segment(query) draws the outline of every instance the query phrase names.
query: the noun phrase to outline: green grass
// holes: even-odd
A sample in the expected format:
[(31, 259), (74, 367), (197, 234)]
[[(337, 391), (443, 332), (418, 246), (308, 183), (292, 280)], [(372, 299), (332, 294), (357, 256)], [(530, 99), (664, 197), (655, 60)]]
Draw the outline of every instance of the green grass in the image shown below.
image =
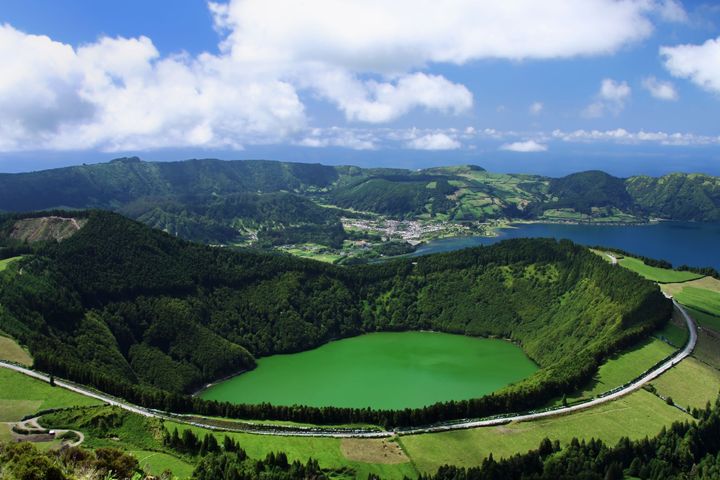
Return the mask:
[(678, 348), (682, 348), (688, 340), (689, 334), (687, 327), (685, 325), (681, 326), (669, 321), (663, 329), (656, 332), (654, 336), (669, 343)]
[(13, 257), (1, 260), (0, 261), (0, 272), (6, 269), (9, 264), (14, 261), (18, 260), (23, 257), (21, 256), (16, 256), (18, 257)]
[(537, 448), (543, 438), (558, 439), (564, 446), (574, 437), (584, 439), (599, 438), (612, 445), (624, 436), (637, 439), (656, 435), (662, 428), (676, 421), (691, 419), (688, 415), (673, 407), (667, 405), (652, 393), (641, 390), (620, 399), (591, 409), (566, 416), (529, 422), (514, 423), (506, 425), (449, 432), (407, 436), (401, 437), (405, 449), (421, 472), (434, 473), (441, 465), (450, 464), (464, 466), (477, 466), (491, 453), (496, 459)]
[(716, 316), (720, 316), (720, 293), (713, 291), (696, 287), (686, 286), (674, 296), (681, 303), (693, 308)]
[[(634, 379), (648, 369), (674, 352), (674, 348), (659, 339), (649, 339), (636, 347), (617, 355), (601, 365), (591, 384), (581, 391), (567, 395), (567, 401), (571, 403), (578, 400), (590, 398), (624, 384)], [(556, 405), (560, 404), (560, 398), (553, 403)]]
[(52, 387), (47, 383), (7, 369), (0, 369), (0, 422), (19, 421), (23, 416), (45, 409), (76, 406), (98, 405), (98, 401), (58, 387)]
[(717, 369), (720, 369), (720, 333), (705, 329), (701, 329), (698, 333), (698, 342), (693, 353), (694, 356), (703, 362)]
[(689, 406), (693, 408), (704, 408), (708, 401), (713, 402), (717, 397), (720, 390), (720, 371), (705, 364), (694, 358), (688, 358), (673, 368), (656, 380), (652, 382), (658, 393), (664, 397), (671, 397), (676, 404), (684, 408)]
[(341, 451), (341, 440), (334, 438), (310, 437), (271, 436), (229, 432), (218, 432), (171, 422), (165, 422), (166, 428), (171, 429), (178, 428), (179, 433), (186, 429), (191, 429), (198, 435), (203, 436), (207, 433), (213, 433), (220, 442), (225, 435), (233, 437), (251, 458), (264, 458), (268, 453), (282, 451), (286, 452), (290, 461), (298, 460), (304, 463), (310, 458), (317, 459), (321, 467), (339, 469), (345, 467), (353, 468), (356, 473), (356, 478), (367, 478), (370, 473), (378, 475), (384, 479), (401, 479), (406, 476), (411, 478), (416, 477), (416, 473), (411, 463), (392, 464), (368, 463), (348, 460)]
[(11, 428), (10, 424), (0, 423), (0, 442), (7, 442), (11, 440), (12, 440)]
[(16, 341), (11, 338), (4, 336), (0, 332), (0, 359), (17, 363), (27, 366), (31, 366), (33, 361), (29, 353), (19, 345)]
[(683, 282), (701, 278), (702, 275), (690, 272), (659, 268), (650, 266), (638, 259), (630, 257), (625, 257), (619, 260), (620, 265), (639, 274), (647, 279), (661, 283), (670, 283)]
[(142, 450), (129, 450), (128, 452), (137, 458), (141, 467), (145, 472), (158, 477), (164, 470), (170, 470), (177, 477), (183, 479), (190, 478), (194, 469), (193, 465), (185, 461), (166, 453)]
[(687, 307), (688, 312), (691, 316), (700, 326), (711, 329), (715, 331), (720, 333), (720, 317), (713, 315), (711, 315), (705, 312), (691, 308), (692, 307)]

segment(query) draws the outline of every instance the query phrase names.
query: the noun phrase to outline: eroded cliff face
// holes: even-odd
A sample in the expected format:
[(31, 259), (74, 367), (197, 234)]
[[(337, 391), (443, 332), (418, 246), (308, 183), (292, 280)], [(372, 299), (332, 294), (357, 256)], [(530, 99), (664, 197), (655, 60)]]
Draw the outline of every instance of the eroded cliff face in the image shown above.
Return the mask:
[(57, 216), (46, 216), (48, 217), (28, 218), (17, 220), (12, 227), (9, 236), (11, 239), (30, 243), (55, 240), (59, 242), (68, 239), (80, 230), (87, 222), (86, 218), (61, 217)]

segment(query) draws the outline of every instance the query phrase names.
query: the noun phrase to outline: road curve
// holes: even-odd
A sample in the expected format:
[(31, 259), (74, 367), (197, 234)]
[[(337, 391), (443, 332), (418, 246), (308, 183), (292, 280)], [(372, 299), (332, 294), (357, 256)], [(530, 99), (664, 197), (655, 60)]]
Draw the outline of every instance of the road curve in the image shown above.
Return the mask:
[[(257, 429), (259, 424), (246, 423), (255, 427), (251, 429), (239, 427), (235, 429), (225, 426), (221, 427), (196, 421), (188, 421), (180, 415), (144, 408), (102, 393), (55, 378), (55, 385), (140, 415), (178, 422), (214, 430), (236, 431), (264, 435), (322, 437), (349, 438), (377, 438), (401, 435), (438, 432), (499, 425), (517, 421), (526, 421), (562, 415), (594, 407), (617, 399), (635, 391), (673, 367), (691, 354), (697, 344), (697, 329), (693, 320), (682, 306), (673, 299), (673, 303), (685, 320), (690, 334), (688, 342), (683, 349), (655, 368), (647, 372), (641, 377), (620, 389), (580, 404), (539, 412), (533, 412), (482, 420), (472, 420), (454, 423), (441, 424), (420, 428), (399, 429), (394, 431), (378, 431), (343, 429), (340, 431), (322, 427), (315, 428), (277, 429)], [(49, 376), (45, 374), (11, 363), (0, 360), (0, 366), (27, 375), (49, 383)]]
[(439, 425), (426, 428), (419, 428), (403, 430), (401, 434), (411, 434), (437, 432), (468, 428), (483, 427), (503, 424), (514, 421), (528, 421), (570, 413), (594, 407), (619, 398), (635, 391), (661, 375), (691, 354), (697, 344), (697, 332), (695, 323), (683, 307), (673, 299), (673, 303), (685, 320), (690, 334), (689, 340), (683, 349), (655, 368), (647, 372), (641, 377), (621, 389), (580, 404), (534, 413), (519, 414), (514, 416), (464, 422), (450, 425)]

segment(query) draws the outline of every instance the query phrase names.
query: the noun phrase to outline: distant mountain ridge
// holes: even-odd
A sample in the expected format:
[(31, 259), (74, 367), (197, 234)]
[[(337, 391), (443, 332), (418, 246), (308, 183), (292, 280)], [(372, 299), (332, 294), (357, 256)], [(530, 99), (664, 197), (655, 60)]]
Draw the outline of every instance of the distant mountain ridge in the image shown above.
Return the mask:
[(578, 172), (558, 179), (534, 175), (490, 173), (477, 166), (437, 167), (420, 171), (297, 163), (262, 160), (226, 161), (210, 159), (169, 162), (147, 162), (134, 157), (117, 159), (107, 163), (15, 174), (0, 174), (0, 211), (13, 212), (53, 209), (77, 209), (96, 208), (116, 211), (178, 236), (207, 243), (230, 243), (251, 237), (267, 244), (312, 242), (336, 247), (346, 238), (339, 216), (374, 214), (391, 218), (456, 222), (482, 221), (499, 218), (556, 221), (620, 222), (643, 222), (650, 218), (689, 221), (720, 221), (720, 178), (707, 175), (678, 173), (657, 177), (637, 176), (624, 179), (599, 171)]

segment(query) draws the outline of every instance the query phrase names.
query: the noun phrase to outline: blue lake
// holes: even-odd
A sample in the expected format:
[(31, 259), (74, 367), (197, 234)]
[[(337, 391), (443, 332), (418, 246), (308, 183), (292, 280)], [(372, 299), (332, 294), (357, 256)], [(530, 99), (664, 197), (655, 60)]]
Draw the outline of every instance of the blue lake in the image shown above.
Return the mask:
[(614, 226), (551, 224), (518, 224), (511, 228), (501, 230), (499, 237), (461, 237), (438, 240), (420, 246), (411, 256), (450, 251), (480, 245), (488, 245), (503, 240), (513, 238), (544, 237), (563, 239), (590, 246), (598, 245), (618, 248), (640, 255), (669, 261), (676, 266), (684, 264), (699, 267), (709, 266), (720, 270), (720, 224), (673, 222), (662, 222), (656, 224), (633, 226)]

